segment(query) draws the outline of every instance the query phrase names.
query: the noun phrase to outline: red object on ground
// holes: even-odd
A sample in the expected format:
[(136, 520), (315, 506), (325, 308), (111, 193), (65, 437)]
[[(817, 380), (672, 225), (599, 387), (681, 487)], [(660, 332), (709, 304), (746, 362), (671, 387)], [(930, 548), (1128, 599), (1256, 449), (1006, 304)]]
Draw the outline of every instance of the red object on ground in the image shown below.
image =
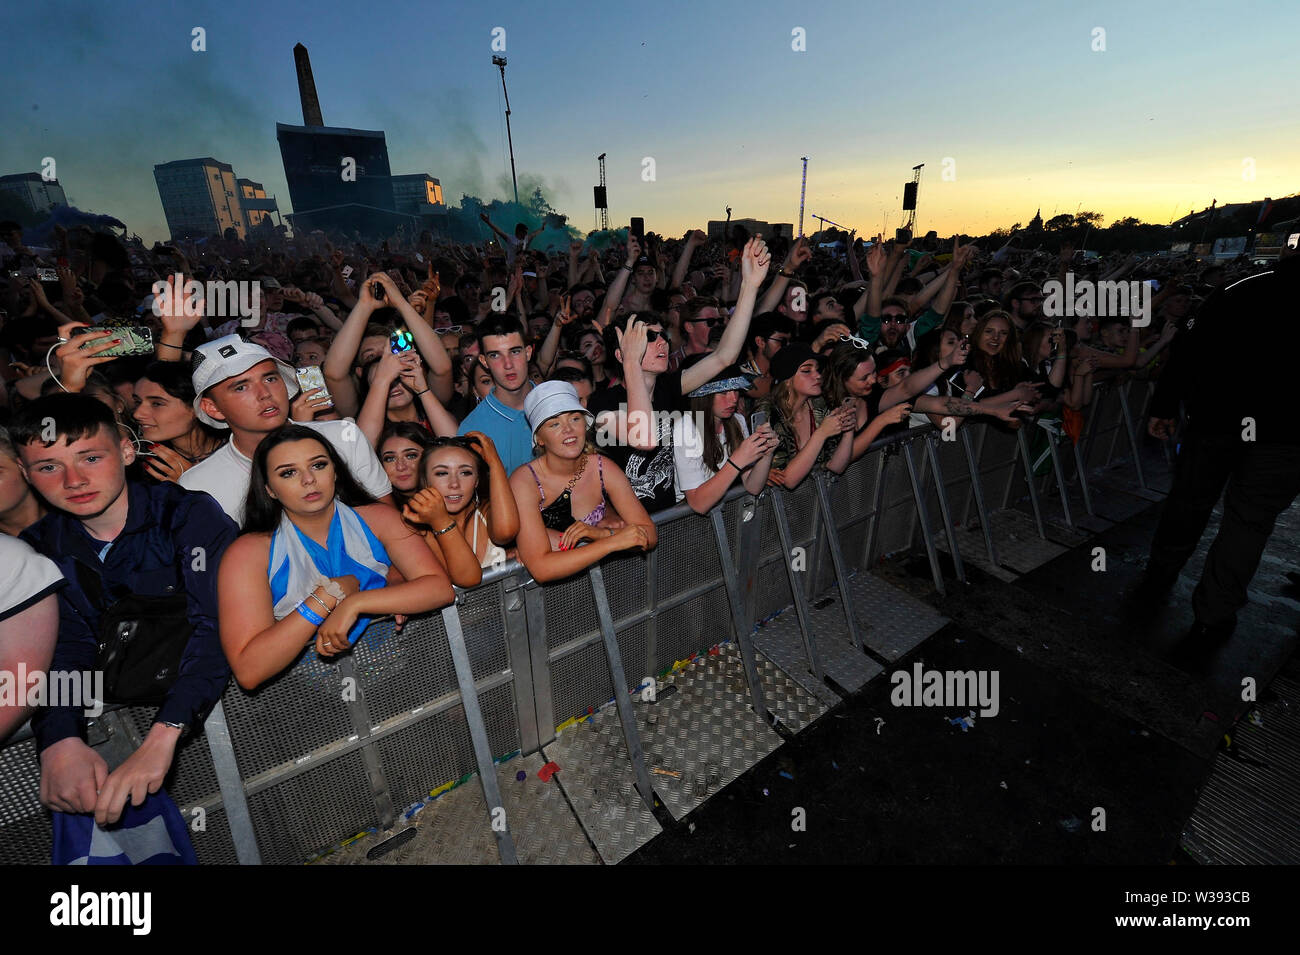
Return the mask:
[(544, 782), (549, 782), (554, 773), (559, 771), (560, 767), (554, 762), (548, 762), (537, 772), (537, 778)]

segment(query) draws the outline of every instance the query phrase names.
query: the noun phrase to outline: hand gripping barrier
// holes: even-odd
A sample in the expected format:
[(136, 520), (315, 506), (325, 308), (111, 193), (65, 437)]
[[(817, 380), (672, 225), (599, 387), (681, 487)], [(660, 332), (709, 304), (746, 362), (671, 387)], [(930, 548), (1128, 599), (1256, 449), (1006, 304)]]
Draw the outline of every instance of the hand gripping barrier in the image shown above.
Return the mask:
[[(850, 579), (887, 553), (913, 549), (918, 531), (937, 591), (946, 591), (936, 540), (946, 541), (957, 580), (966, 578), (955, 530), (977, 520), (991, 562), (999, 562), (988, 515), (1010, 502), (1019, 474), (1033, 474), (1024, 437), (968, 422), (947, 442), (930, 426), (876, 444), (841, 476), (819, 472), (794, 490), (770, 489), (756, 499), (737, 487), (706, 517), (683, 504), (655, 516), (660, 544), (650, 555), (614, 555), (585, 574), (541, 587), (516, 561), (488, 570), (480, 587), (458, 593), (455, 605), (409, 621), (399, 635), (389, 619), (372, 624), (351, 655), (329, 663), (308, 649), (291, 669), (251, 694), (231, 684), (205, 723), (206, 732), (183, 741), (165, 787), (186, 814), (201, 863), (301, 863), (365, 830), (392, 828), (432, 796), (478, 775), (500, 859), (517, 861), (510, 826), (494, 825), (493, 810), (503, 806), (493, 762), (514, 754), (535, 752), (563, 729), (614, 700), (641, 798), (651, 805), (654, 797), (628, 695), (716, 642), (733, 641), (740, 649), (749, 701), (763, 721), (776, 723), (761, 683), (752, 635), (759, 623), (793, 607), (807, 670), (819, 681), (826, 675), (818, 642), (810, 616), (818, 594), (840, 591), (846, 643), (861, 651), (866, 641), (849, 596)], [(49, 814), (38, 803), (39, 775), (34, 740), (22, 730), (0, 749), (0, 863), (48, 863), (50, 848)], [(1107, 465), (1123, 436), (1136, 461), (1137, 433), (1128, 411), (1146, 405), (1146, 381), (1101, 385), (1072, 458), (1088, 512), (1087, 465)], [(129, 707), (107, 712), (91, 725), (91, 739), (124, 758), (150, 728), (153, 708)], [(1054, 480), (1069, 520), (1058, 435), (1050, 435)], [(1034, 480), (1026, 483), (1040, 533), (1043, 525)]]

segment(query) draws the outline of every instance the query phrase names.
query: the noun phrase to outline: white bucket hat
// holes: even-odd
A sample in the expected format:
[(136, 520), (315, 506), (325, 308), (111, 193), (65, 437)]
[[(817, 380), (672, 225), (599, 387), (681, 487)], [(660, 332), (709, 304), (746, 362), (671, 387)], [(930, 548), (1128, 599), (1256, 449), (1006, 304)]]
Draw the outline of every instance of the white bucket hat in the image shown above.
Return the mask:
[(534, 387), (525, 398), (524, 410), (531, 432), (535, 434), (545, 421), (559, 414), (571, 412), (579, 412), (586, 416), (589, 428), (594, 421), (594, 417), (581, 403), (574, 387), (571, 383), (563, 381), (548, 381)]

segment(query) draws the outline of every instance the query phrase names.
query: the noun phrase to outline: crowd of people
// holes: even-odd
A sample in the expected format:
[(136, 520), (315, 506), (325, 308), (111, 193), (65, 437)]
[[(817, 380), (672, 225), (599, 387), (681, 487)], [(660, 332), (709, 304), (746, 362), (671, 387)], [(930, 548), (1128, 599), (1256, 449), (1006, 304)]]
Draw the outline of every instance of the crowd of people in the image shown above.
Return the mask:
[[(112, 771), (85, 740), (85, 718), (75, 706), (41, 707), (31, 720), (42, 764), (41, 800), (58, 813), (91, 813), (105, 826), (163, 784), (181, 735), (198, 727), (233, 675), (248, 690), (272, 680), (309, 652), (333, 659), (351, 648), (373, 618), (430, 613), (482, 580), (483, 570), (517, 557), (539, 583), (575, 575), (614, 552), (647, 552), (657, 545), (653, 514), (683, 502), (699, 514), (718, 506), (733, 486), (795, 488), (817, 469), (842, 472), (878, 439), (930, 424), (953, 428), (974, 418), (1008, 430), (1052, 422), (1074, 439), (1096, 384), (1119, 375), (1158, 374), (1169, 345), (1208, 294), (1251, 267), (1204, 265), (1188, 258), (1086, 257), (1067, 247), (1051, 253), (934, 237), (815, 244), (802, 237), (688, 234), (679, 240), (620, 233), (602, 250), (577, 240), (551, 254), (530, 248), (538, 233), (490, 225), (500, 240), (473, 247), (419, 235), (369, 243), (316, 233), (274, 246), (221, 238), (147, 248), (100, 231), (57, 232), (55, 248), (28, 249), (14, 224), (0, 224), (0, 377), (0, 662), (6, 670), (104, 671), (114, 701), (157, 704), (157, 717), (139, 750)], [(1045, 316), (1045, 284), (1070, 274), (1077, 280), (1155, 281), (1150, 324), (1119, 316)], [(246, 315), (215, 314), (211, 297), (196, 308), (183, 292), (187, 281), (255, 283), (260, 304)], [(0, 707), (0, 740), (30, 714)], [(133, 622), (131, 646), (120, 639), (122, 621)]]

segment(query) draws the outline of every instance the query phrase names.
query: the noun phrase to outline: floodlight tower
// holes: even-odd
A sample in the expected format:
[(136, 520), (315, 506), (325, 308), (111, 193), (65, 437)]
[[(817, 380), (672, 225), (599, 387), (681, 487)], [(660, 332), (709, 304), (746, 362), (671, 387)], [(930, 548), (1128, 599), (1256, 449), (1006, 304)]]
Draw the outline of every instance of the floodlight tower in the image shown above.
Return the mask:
[(492, 64), (498, 67), (500, 71), (505, 101), (505, 113), (514, 195), (515, 205), (519, 204), (517, 180), (513, 150), (510, 119), (511, 113), (506, 86), (505, 69), (507, 62), (506, 57), (493, 55)]

